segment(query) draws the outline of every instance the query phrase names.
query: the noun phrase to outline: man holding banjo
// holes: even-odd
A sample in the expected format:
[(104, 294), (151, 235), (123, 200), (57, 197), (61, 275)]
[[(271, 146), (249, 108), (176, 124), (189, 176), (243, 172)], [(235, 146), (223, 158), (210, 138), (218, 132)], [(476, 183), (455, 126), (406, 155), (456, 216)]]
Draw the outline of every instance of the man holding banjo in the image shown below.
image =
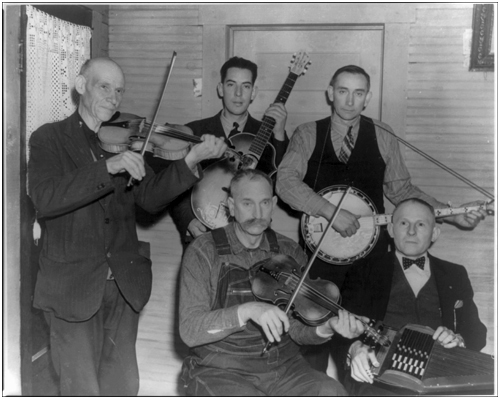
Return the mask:
[[(353, 187), (355, 193), (353, 197), (355, 203), (366, 200), (366, 209), (375, 208), (377, 213), (384, 213), (384, 195), (394, 204), (411, 197), (422, 199), (438, 209), (448, 206), (429, 196), (411, 183), (411, 178), (391, 128), (382, 122), (361, 115), (371, 98), (369, 75), (359, 66), (349, 65), (336, 70), (327, 89), (328, 97), (332, 104), (332, 115), (321, 120), (300, 125), (294, 132), (287, 151), (278, 169), (276, 190), (281, 199), (293, 208), (313, 217), (322, 217), (329, 221), (337, 207), (318, 192), (327, 193), (330, 186)], [(366, 257), (334, 265), (318, 257), (311, 268), (310, 277), (326, 279), (333, 282), (341, 289), (347, 271), (351, 265), (366, 262)], [(354, 236), (360, 227), (359, 214), (349, 211), (349, 197), (332, 227), (344, 238)], [(442, 218), (447, 222), (466, 229), (473, 229), (486, 215), (484, 209)], [(367, 255), (368, 259), (388, 253), (390, 241), (383, 228), (378, 239)], [(328, 351), (318, 347), (317, 354), (309, 358), (315, 368), (326, 371), (328, 363)]]

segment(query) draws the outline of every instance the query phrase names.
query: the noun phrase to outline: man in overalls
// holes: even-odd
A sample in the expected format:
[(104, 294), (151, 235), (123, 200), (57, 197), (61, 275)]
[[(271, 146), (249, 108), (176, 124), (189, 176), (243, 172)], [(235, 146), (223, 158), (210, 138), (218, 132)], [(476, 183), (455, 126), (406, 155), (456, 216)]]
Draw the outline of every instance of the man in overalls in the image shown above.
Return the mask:
[[(325, 374), (312, 369), (300, 353), (300, 345), (320, 344), (329, 340), (334, 333), (347, 337), (358, 337), (364, 330), (363, 324), (352, 315), (343, 311), (316, 327), (307, 326), (297, 319), (290, 317), (277, 306), (257, 300), (252, 291), (252, 281), (256, 273), (254, 265), (269, 258), (286, 255), (291, 257), (301, 266), (305, 266), (307, 258), (302, 249), (290, 239), (269, 229), (272, 213), (278, 199), (273, 194), (272, 183), (268, 176), (257, 170), (245, 170), (238, 173), (231, 182), (228, 206), (235, 221), (224, 227), (200, 236), (187, 248), (182, 262), (180, 302), (180, 336), (191, 349), (184, 363), (182, 376), (189, 395), (212, 396), (338, 396), (347, 394), (343, 386), (337, 381)], [(267, 351), (263, 351), (269, 341), (271, 344)]]

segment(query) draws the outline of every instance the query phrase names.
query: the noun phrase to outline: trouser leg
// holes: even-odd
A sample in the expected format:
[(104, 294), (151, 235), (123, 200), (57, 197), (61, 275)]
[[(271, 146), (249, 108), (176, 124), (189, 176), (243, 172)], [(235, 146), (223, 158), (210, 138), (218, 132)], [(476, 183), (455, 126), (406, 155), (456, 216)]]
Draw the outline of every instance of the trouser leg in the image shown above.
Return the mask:
[(136, 353), (136, 343), (138, 327), (139, 313), (135, 312), (125, 300), (119, 291), (114, 281), (108, 281), (107, 285), (103, 311), (105, 315), (104, 322), (104, 331), (103, 346), (99, 372), (100, 391), (102, 396), (136, 396), (139, 389), (139, 376)]
[(98, 377), (98, 366), (100, 358), (100, 348), (102, 344), (102, 328), (100, 328), (100, 320), (95, 316), (89, 320), (84, 322), (68, 322), (58, 318), (52, 312), (46, 312), (45, 316), (50, 327), (50, 335), (51, 357), (56, 371), (60, 379), (60, 392), (61, 396), (100, 396)]
[(280, 366), (282, 370), (283, 376), (268, 394), (272, 396), (348, 396), (347, 392), (342, 384), (338, 381), (326, 375), (325, 373), (312, 369), (307, 362), (300, 354)]
[(51, 346), (51, 354), (54, 367), (60, 378), (60, 391), (62, 396), (130, 396), (137, 395), (139, 387), (139, 378), (135, 346), (136, 342), (139, 316), (126, 302), (119, 291), (114, 280), (108, 280), (106, 284), (105, 294), (101, 307), (96, 314), (88, 320), (80, 322), (70, 322), (57, 318), (52, 312), (46, 312), (45, 315), (50, 328)]

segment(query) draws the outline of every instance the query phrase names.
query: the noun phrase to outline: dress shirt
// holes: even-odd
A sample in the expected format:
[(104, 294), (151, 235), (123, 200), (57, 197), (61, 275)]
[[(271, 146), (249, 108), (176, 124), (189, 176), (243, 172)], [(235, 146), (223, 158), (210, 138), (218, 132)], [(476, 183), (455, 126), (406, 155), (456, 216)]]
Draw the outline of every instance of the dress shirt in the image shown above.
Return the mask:
[(248, 111), (245, 114), (241, 119), (241, 120), (236, 121), (230, 120), (224, 116), (224, 111), (222, 111), (220, 115), (221, 122), (223, 127), (226, 138), (229, 137), (231, 131), (233, 130), (234, 126), (234, 122), (237, 122), (239, 126), (238, 129), (240, 132), (244, 132), (244, 129), (248, 119), (249, 114)]
[(423, 256), (425, 257), (425, 261), (424, 270), (420, 269), (417, 265), (413, 264), (408, 269), (404, 270), (402, 260), (403, 256), (408, 258), (415, 259), (418, 257), (409, 257), (396, 250), (396, 256), (408, 282), (414, 293), (416, 298), (420, 290), (426, 284), (430, 277), (431, 273), (430, 268), (430, 264), (429, 259), (426, 252)]
[[(328, 204), (327, 200), (319, 196), (307, 185), (303, 181), (307, 171), (308, 163), (316, 145), (316, 122), (311, 122), (298, 126), (292, 137), (286, 153), (278, 169), (276, 190), (279, 196), (294, 209), (304, 212), (309, 215), (318, 216), (318, 212)], [(383, 190), (385, 195), (394, 205), (407, 198), (415, 197), (422, 199), (439, 209), (448, 207), (427, 194), (411, 183), (411, 178), (400, 151), (397, 139), (383, 129), (393, 130), (389, 126), (379, 121), (374, 120), (375, 130), (379, 151), (386, 165)], [(342, 141), (348, 129), (348, 125), (341, 121), (337, 114), (333, 114), (331, 136), (336, 155), (340, 150)], [(359, 130), (359, 118), (353, 123), (353, 133), (356, 140)]]

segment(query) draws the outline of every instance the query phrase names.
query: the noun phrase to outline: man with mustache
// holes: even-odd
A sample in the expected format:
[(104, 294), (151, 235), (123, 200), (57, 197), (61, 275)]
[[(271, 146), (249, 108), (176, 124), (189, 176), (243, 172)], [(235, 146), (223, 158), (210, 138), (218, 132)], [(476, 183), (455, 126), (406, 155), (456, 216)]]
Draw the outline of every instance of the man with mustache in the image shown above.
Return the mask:
[[(270, 229), (271, 217), (278, 198), (273, 195), (272, 182), (266, 174), (257, 170), (248, 169), (238, 172), (232, 180), (228, 202), (230, 212), (234, 219), (229, 225), (198, 237), (187, 249), (182, 260), (180, 298), (180, 336), (190, 348), (190, 354), (184, 361), (182, 375), (188, 395), (209, 396), (327, 396), (347, 395), (339, 382), (318, 371), (312, 369), (301, 355), (299, 345), (324, 343), (335, 333), (347, 338), (358, 337), (364, 330), (363, 324), (350, 313), (340, 310), (338, 316), (333, 317), (318, 327), (311, 327), (288, 315), (275, 305), (258, 301), (252, 292), (252, 280), (255, 274), (254, 264), (270, 258), (279, 259), (285, 255), (292, 257), (300, 266), (305, 266), (307, 259), (302, 249), (290, 239)], [(267, 342), (272, 343), (269, 351), (262, 353)]]
[[(221, 139), (206, 135), (187, 155), (156, 175), (145, 163), (141, 155), (130, 151), (114, 154), (106, 152), (99, 147), (97, 135), (102, 123), (108, 121), (119, 107), (125, 88), (125, 77), (119, 65), (109, 58), (97, 58), (86, 61), (75, 81), (75, 88), (80, 97), (77, 110), (65, 120), (43, 125), (30, 137), (29, 193), (37, 212), (37, 217), (43, 219), (42, 247), (34, 296), (34, 307), (43, 310), (50, 329), (50, 354), (60, 381), (60, 395), (65, 396), (136, 396), (139, 389), (139, 376), (135, 349), (140, 311), (149, 300), (152, 284), (151, 263), (148, 244), (139, 242), (135, 223), (136, 205), (151, 213), (158, 212), (167, 206), (171, 201), (198, 181), (201, 174), (198, 164), (201, 160), (222, 155), (227, 147)], [(137, 182), (131, 187), (126, 187), (131, 176)]]

